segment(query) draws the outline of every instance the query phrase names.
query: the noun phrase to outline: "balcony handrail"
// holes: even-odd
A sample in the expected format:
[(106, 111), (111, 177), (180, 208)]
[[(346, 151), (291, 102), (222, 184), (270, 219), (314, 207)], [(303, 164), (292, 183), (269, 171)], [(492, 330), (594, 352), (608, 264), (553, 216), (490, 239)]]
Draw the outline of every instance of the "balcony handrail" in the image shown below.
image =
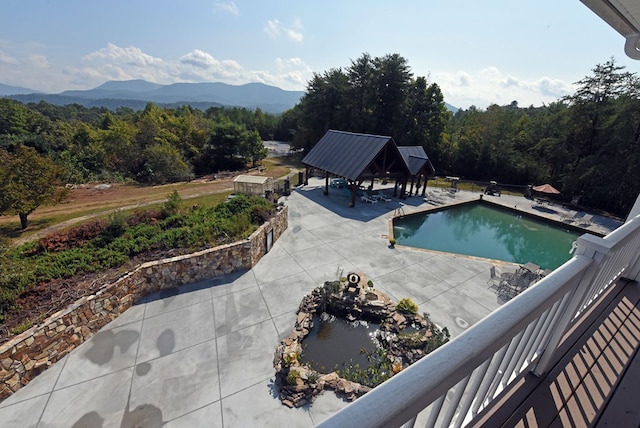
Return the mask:
[(518, 296), (505, 304), (452, 340), (320, 423), (318, 427), (339, 427), (351, 425), (355, 422), (360, 426), (381, 427), (413, 426), (419, 413), (431, 405), (427, 426), (461, 426), (475, 416), (520, 374), (533, 368), (539, 376), (557, 359), (556, 350), (559, 340), (584, 309), (602, 292), (631, 267), (640, 265), (640, 215), (604, 238), (584, 235), (578, 239), (578, 247), (573, 258)]

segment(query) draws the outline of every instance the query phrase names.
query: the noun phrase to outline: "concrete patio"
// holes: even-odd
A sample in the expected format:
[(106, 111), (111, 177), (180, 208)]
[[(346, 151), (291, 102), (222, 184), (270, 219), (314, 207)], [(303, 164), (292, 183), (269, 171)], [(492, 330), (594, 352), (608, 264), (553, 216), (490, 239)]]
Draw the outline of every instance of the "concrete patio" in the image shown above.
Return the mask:
[[(0, 425), (4, 427), (58, 427), (209, 426), (232, 427), (263, 426), (312, 426), (348, 403), (325, 391), (308, 409), (289, 409), (280, 403), (273, 386), (273, 353), (280, 340), (288, 335), (294, 324), (296, 310), (302, 297), (315, 287), (351, 271), (364, 272), (378, 288), (395, 300), (410, 296), (439, 326), (446, 326), (454, 337), (503, 303), (487, 285), (491, 261), (462, 256), (440, 254), (397, 246), (393, 249), (388, 247), (388, 220), (400, 207), (405, 213), (430, 207), (420, 198), (374, 204), (359, 204), (348, 209), (348, 194), (335, 191), (326, 196), (322, 194), (323, 180), (312, 180), (309, 186), (297, 189), (284, 201), (289, 207), (289, 228), (268, 253), (252, 270), (188, 285), (148, 296), (21, 390), (0, 404)], [(485, 197), (499, 203), (559, 219), (564, 213), (559, 209), (540, 213), (524, 197)], [(592, 228), (605, 232), (616, 226), (615, 222), (598, 218)], [(477, 193), (459, 192), (450, 202), (479, 198)], [(499, 262), (506, 269), (515, 269), (515, 265)]]

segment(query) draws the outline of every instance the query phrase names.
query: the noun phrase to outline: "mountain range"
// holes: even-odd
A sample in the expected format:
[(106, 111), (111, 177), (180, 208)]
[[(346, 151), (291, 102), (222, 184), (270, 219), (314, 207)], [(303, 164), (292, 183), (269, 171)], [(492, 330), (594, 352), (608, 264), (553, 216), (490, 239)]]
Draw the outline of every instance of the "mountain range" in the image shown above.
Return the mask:
[(296, 105), (304, 93), (303, 91), (288, 91), (261, 83), (250, 83), (236, 86), (218, 82), (188, 83), (178, 83), (167, 85), (153, 83), (142, 80), (130, 80), (126, 81), (109, 81), (95, 88), (87, 90), (69, 90), (56, 94), (47, 94), (24, 88), (0, 84), (0, 95), (26, 103), (44, 101), (57, 105), (63, 105), (75, 103), (89, 107), (99, 107), (116, 108), (122, 106), (142, 110), (149, 101), (164, 107), (173, 107), (185, 104), (202, 109), (221, 106), (253, 108), (259, 108), (268, 113), (280, 113)]
[[(119, 107), (128, 107), (136, 110), (143, 109), (149, 101), (164, 107), (175, 107), (186, 104), (204, 110), (210, 107), (242, 107), (252, 109), (259, 108), (268, 113), (281, 113), (296, 105), (305, 92), (301, 91), (288, 91), (261, 83), (250, 83), (236, 86), (218, 82), (160, 84), (139, 80), (109, 81), (95, 88), (87, 90), (69, 90), (56, 94), (48, 94), (21, 87), (0, 84), (0, 97), (7, 97), (26, 103), (37, 103), (43, 100), (55, 105), (79, 104), (88, 107), (106, 107), (112, 109)], [(458, 109), (450, 104), (444, 103), (449, 110), (455, 113)]]

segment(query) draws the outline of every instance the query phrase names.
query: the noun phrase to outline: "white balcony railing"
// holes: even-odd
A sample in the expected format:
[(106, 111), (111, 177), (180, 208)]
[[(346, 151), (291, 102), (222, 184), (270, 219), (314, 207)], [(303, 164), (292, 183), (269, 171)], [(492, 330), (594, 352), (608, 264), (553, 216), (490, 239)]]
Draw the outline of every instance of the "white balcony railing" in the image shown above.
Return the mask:
[(492, 313), (459, 336), (320, 423), (318, 427), (340, 427), (354, 425), (372, 427), (386, 427), (413, 426), (417, 419), (425, 419), (426, 427), (463, 426), (470, 421), (518, 376), (526, 371), (531, 371), (540, 376), (556, 363), (560, 356), (557, 351), (560, 341), (567, 331), (607, 288), (612, 287), (620, 277), (638, 280), (640, 268), (640, 215), (603, 238), (585, 234), (577, 240), (577, 249), (573, 258), (527, 290)]

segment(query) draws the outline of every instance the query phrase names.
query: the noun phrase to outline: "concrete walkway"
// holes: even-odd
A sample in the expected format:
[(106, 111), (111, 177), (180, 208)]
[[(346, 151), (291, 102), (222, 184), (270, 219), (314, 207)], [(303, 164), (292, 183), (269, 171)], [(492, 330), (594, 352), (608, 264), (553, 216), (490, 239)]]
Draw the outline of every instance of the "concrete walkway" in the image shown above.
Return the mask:
[[(313, 179), (310, 185), (296, 190), (285, 202), (289, 207), (289, 227), (270, 252), (251, 270), (165, 291), (148, 296), (21, 390), (0, 404), (0, 427), (192, 427), (312, 426), (347, 404), (330, 392), (325, 392), (307, 409), (289, 409), (281, 404), (273, 387), (273, 354), (277, 345), (293, 328), (296, 311), (302, 297), (324, 281), (335, 279), (351, 271), (364, 272), (378, 288), (396, 300), (409, 296), (439, 325), (448, 327), (454, 337), (502, 304), (496, 293), (488, 288), (490, 261), (398, 247), (388, 248), (388, 219), (398, 208), (407, 213), (429, 207), (421, 198), (408, 198), (401, 206), (397, 199), (387, 203), (363, 204), (348, 209), (348, 194), (336, 190), (326, 197), (322, 193), (322, 181)], [(531, 201), (503, 196), (492, 200), (531, 211)], [(450, 202), (478, 198), (478, 194), (460, 192)], [(501, 263), (505, 269), (516, 267), (507, 263)]]

